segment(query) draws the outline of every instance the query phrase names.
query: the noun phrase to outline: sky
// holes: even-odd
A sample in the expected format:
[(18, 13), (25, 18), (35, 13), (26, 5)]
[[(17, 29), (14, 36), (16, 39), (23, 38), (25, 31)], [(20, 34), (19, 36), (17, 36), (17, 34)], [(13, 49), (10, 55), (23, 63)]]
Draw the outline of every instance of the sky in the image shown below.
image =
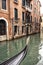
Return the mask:
[(40, 11), (42, 15), (43, 13), (43, 0), (38, 0), (41, 2), (41, 6)]

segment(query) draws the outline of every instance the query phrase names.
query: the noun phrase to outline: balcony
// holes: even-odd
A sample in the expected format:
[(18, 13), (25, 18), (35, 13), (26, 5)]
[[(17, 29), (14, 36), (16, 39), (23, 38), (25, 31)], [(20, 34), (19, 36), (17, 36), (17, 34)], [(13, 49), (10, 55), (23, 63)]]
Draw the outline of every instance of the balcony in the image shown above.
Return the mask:
[(13, 22), (18, 23), (20, 20), (20, 18), (14, 19), (13, 17), (11, 20), (13, 24)]
[(33, 22), (30, 20), (26, 20), (26, 24), (31, 24)]
[(42, 17), (40, 15), (40, 20), (38, 21), (42, 22)]
[(20, 18), (18, 18), (13, 21), (16, 23), (18, 23), (20, 20)]
[(25, 7), (27, 11), (32, 12), (32, 5), (30, 5), (30, 1), (28, 4), (27, 1)]
[(31, 9), (32, 5), (30, 8), (30, 2), (33, 0), (22, 0), (22, 7), (25, 8), (27, 8), (25, 9), (31, 12), (33, 10)]
[(33, 22), (29, 20), (26, 20), (21, 22), (24, 24), (31, 24)]
[(32, 12), (32, 9), (28, 6), (26, 4), (26, 9), (27, 11)]

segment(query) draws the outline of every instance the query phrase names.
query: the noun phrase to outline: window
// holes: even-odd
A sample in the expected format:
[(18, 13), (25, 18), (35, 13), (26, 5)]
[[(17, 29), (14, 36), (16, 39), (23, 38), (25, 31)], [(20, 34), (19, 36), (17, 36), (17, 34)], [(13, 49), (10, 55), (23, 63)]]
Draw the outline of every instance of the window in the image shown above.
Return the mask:
[(5, 9), (6, 11), (6, 0), (2, 0), (2, 9)]
[(36, 8), (34, 8), (34, 13), (36, 13)]
[(36, 16), (34, 19), (34, 20), (36, 24)]
[(4, 20), (0, 20), (0, 35), (6, 35), (6, 22)]
[(22, 26), (22, 34), (25, 33), (25, 26)]
[(25, 19), (25, 14), (26, 13), (22, 12), (22, 21), (26, 20)]
[(14, 2), (18, 2), (18, 0), (14, 0)]
[(18, 34), (17, 33), (17, 26), (14, 26), (14, 35)]
[(22, 0), (22, 6), (25, 6), (25, 0)]
[(32, 16), (30, 16), (30, 22), (32, 22)]
[(32, 3), (30, 6), (31, 10), (32, 8)]
[(30, 13), (28, 11), (26, 14), (26, 23), (30, 23)]
[(16, 21), (18, 18), (18, 11), (15, 7), (14, 11), (14, 15)]

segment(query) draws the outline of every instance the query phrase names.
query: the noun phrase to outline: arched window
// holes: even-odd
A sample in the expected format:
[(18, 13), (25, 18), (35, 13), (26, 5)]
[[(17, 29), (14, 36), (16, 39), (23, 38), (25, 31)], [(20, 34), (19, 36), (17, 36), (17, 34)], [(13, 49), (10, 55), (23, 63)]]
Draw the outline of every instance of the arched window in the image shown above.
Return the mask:
[(0, 20), (0, 35), (6, 35), (6, 22), (4, 20)]

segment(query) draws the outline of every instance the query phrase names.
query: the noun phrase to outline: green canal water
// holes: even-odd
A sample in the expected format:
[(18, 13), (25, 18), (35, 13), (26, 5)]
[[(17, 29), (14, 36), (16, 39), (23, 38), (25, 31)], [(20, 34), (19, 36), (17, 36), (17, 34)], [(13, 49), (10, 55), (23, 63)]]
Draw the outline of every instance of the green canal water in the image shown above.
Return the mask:
[[(35, 65), (40, 61), (43, 56), (43, 36), (42, 38), (40, 34), (34, 34), (36, 35), (27, 36), (30, 37), (28, 45), (28, 49), (26, 57), (24, 58), (20, 65)], [(0, 63), (1, 63), (10, 58), (19, 53), (26, 45), (26, 43), (27, 37), (24, 37), (22, 38), (10, 41), (0, 42)]]
[(0, 42), (0, 63), (4, 62), (5, 61), (14, 56), (20, 52), (25, 48), (26, 44), (26, 37), (24, 37), (22, 38), (10, 41)]
[(30, 36), (30, 40), (28, 46), (29, 47), (28, 50), (27, 54), (25, 58), (22, 62), (21, 65), (35, 65), (39, 62), (40, 58), (39, 49), (39, 47), (41, 43), (41, 39), (39, 34), (34, 35)]

